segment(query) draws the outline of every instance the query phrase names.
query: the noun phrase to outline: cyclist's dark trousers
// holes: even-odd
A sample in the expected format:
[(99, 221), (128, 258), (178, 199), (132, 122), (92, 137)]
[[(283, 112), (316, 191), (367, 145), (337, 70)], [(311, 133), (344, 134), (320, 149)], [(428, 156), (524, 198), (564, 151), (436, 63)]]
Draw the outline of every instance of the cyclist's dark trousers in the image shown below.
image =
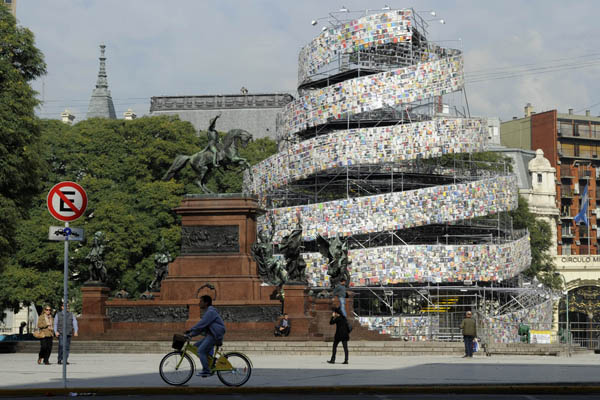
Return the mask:
[[(331, 361), (335, 361), (336, 357), (337, 347), (340, 342), (339, 340), (334, 340), (333, 345)], [(345, 360), (347, 363), (348, 359), (348, 350), (347, 341), (345, 340), (343, 341), (341, 341), (343, 346), (345, 356)]]
[(38, 358), (43, 360), (46, 364), (49, 360), (52, 349), (53, 342), (52, 341), (53, 337), (45, 337), (41, 339), (40, 340), (40, 347), (39, 356)]
[[(61, 362), (63, 358), (63, 337), (61, 334), (58, 338), (59, 345), (58, 348), (58, 362)], [(67, 360), (66, 358), (65, 362), (68, 361), (69, 354), (70, 350), (71, 339), (71, 335), (67, 335), (66, 338), (66, 354)]]
[(194, 344), (198, 348), (197, 352), (203, 367), (203, 373), (210, 373), (210, 368), (207, 356), (210, 355), (212, 356), (213, 351), (216, 342), (214, 337), (211, 335), (207, 335), (200, 341)]

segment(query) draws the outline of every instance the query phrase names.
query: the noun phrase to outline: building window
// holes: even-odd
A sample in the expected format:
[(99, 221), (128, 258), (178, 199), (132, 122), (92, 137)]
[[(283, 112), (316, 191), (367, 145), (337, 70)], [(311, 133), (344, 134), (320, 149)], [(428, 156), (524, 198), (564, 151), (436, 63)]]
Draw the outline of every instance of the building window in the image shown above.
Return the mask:
[(588, 123), (579, 123), (581, 124), (576, 124), (576, 131), (578, 135), (579, 136), (587, 138), (590, 138), (591, 136), (590, 131), (590, 127)]
[(7, 4), (12, 4), (12, 0), (4, 0), (4, 3)]
[(592, 137), (596, 138), (600, 138), (600, 124), (592, 124)]
[(538, 183), (542, 183), (542, 174), (537, 174), (537, 181)]
[(573, 136), (573, 128), (572, 123), (568, 122), (564, 122), (560, 121), (558, 125), (558, 129), (559, 133), (563, 136)]
[(562, 245), (562, 255), (571, 255), (571, 245)]

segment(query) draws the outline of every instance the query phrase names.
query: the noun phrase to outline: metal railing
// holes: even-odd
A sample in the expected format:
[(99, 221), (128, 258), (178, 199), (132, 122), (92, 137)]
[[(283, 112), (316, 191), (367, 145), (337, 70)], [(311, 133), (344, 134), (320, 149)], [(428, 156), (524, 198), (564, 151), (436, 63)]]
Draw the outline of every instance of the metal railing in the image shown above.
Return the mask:
[[(561, 343), (570, 343), (575, 346), (596, 350), (600, 350), (600, 322), (578, 322), (570, 322), (568, 328), (566, 322), (560, 322), (559, 324), (558, 335)], [(571, 340), (567, 340), (567, 331), (569, 334)]]

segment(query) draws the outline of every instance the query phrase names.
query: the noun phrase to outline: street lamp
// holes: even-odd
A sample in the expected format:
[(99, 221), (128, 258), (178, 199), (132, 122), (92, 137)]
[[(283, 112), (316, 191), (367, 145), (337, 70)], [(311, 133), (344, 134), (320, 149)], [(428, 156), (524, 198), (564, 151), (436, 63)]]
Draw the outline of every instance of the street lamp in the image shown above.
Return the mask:
[(440, 23), (440, 24), (444, 24), (447, 22), (443, 19), (432, 19), (428, 20), (425, 20), (425, 22), (429, 22), (436, 21)]
[(558, 272), (555, 272), (555, 275), (560, 276), (564, 284), (565, 289), (564, 293), (566, 297), (565, 301), (566, 311), (566, 327), (567, 339), (567, 343), (569, 346), (569, 355), (570, 353), (570, 336), (569, 315), (569, 301), (567, 283), (566, 279), (563, 275)]

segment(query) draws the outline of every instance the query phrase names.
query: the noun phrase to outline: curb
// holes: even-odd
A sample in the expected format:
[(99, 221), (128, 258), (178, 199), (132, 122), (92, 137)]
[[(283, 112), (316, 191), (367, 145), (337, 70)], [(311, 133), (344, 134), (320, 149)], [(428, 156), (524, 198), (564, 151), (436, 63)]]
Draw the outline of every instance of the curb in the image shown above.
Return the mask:
[(0, 389), (0, 397), (20, 397), (69, 395), (74, 392), (76, 396), (139, 395), (210, 394), (216, 395), (231, 394), (288, 394), (292, 392), (296, 394), (307, 394), (324, 393), (341, 394), (345, 393), (352, 394), (448, 394), (571, 394), (595, 394), (600, 393), (600, 384), (587, 384), (557, 383), (552, 385), (544, 384), (468, 385), (438, 385), (434, 386), (422, 385), (398, 386), (342, 386), (304, 387), (292, 386), (260, 387), (114, 387), (88, 388), (46, 388), (24, 389)]

